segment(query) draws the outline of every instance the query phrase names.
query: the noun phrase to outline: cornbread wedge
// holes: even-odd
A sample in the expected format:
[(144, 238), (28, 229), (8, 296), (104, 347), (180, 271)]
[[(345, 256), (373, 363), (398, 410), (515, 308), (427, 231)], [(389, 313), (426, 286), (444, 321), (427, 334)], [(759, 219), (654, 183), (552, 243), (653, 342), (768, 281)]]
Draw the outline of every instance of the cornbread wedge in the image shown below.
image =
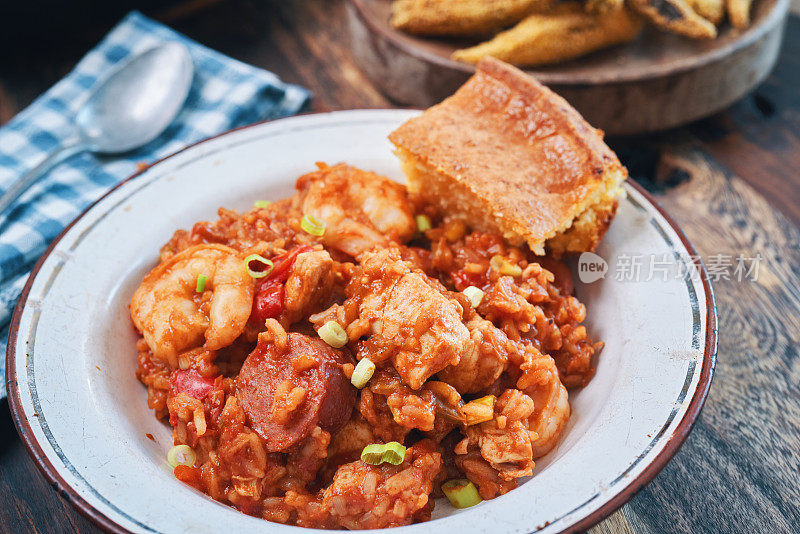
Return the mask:
[(410, 190), (448, 214), (459, 218), (475, 229), (499, 233), (515, 245), (527, 243), (535, 254), (544, 254), (547, 249), (555, 255), (593, 250), (606, 231), (624, 194), (622, 183), (627, 178), (627, 171), (603, 141), (601, 132), (589, 126), (567, 102), (518, 69), (492, 58), (479, 62), (477, 73), (452, 96), (402, 125), (390, 135), (407, 176)]
[(393, 3), (391, 23), (394, 27), (410, 33), (425, 35), (470, 35), (481, 34), (499, 30), (520, 20), (529, 13), (547, 9), (553, 5), (554, 0), (397, 0)]
[(550, 12), (530, 15), (513, 27), (496, 35), (493, 39), (469, 48), (457, 50), (451, 55), (454, 60), (470, 63), (476, 63), (483, 58), (490, 56), (519, 66), (536, 66), (556, 63), (583, 56), (591, 52), (632, 41), (640, 32), (643, 24), (641, 17), (624, 7), (595, 14), (587, 12), (584, 4), (577, 2), (565, 2)]

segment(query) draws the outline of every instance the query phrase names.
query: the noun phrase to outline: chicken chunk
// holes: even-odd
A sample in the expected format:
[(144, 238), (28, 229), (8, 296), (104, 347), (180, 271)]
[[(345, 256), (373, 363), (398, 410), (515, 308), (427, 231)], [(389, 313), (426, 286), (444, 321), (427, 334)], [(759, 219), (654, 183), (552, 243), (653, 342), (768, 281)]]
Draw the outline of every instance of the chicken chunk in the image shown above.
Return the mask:
[(333, 483), (324, 491), (323, 504), (330, 507), (330, 512), (337, 522), (348, 529), (369, 529), (393, 527), (412, 523), (418, 514), (430, 508), (429, 498), (435, 479), (442, 469), (441, 455), (433, 450), (435, 446), (432, 442), (421, 442), (406, 451), (405, 459), (401, 465), (382, 464), (378, 466), (369, 465), (359, 460), (340, 467), (334, 476)]
[(340, 431), (334, 434), (327, 449), (327, 457), (322, 470), (322, 480), (329, 483), (337, 469), (344, 464), (358, 460), (363, 449), (368, 445), (377, 441), (370, 424), (357, 412)]
[(537, 437), (529, 431), (529, 419), (534, 412), (534, 401), (520, 390), (509, 389), (502, 394), (495, 406), (495, 416), (492, 420), (476, 425), (467, 427), (466, 434), (470, 443), (478, 446), (481, 456), (497, 471), (502, 479), (509, 480), (531, 475), (534, 466), (532, 441)]
[(485, 499), (491, 499), (499, 495), (502, 495), (517, 487), (515, 479), (508, 480), (501, 478), (499, 474), (480, 454), (476, 449), (463, 455), (456, 455), (455, 462), (458, 467), (466, 476), (471, 481), (476, 485), (482, 498)]
[(390, 358), (403, 382), (415, 390), (419, 389), (428, 378), (450, 365), (456, 365), (467, 348), (470, 340), (469, 331), (462, 321), (463, 308), (457, 302), (446, 295), (443, 287), (420, 271), (412, 271), (408, 264), (400, 259), (398, 253), (389, 249), (363, 255), (361, 266), (364, 274), (348, 286), (350, 301), (344, 304), (345, 308), (356, 306), (358, 318), (347, 328), (350, 340), (366, 334), (370, 338), (361, 344), (358, 357), (368, 357), (373, 360)]
[(333, 267), (334, 263), (327, 251), (321, 250), (301, 253), (297, 256), (285, 285), (284, 308), (282, 316), (284, 324), (291, 324), (312, 313), (318, 311), (319, 307), (325, 304), (324, 300), (329, 297), (334, 281)]
[(456, 388), (460, 393), (474, 393), (482, 391), (491, 386), (504, 370), (508, 357), (508, 352), (515, 349), (505, 334), (491, 323), (473, 312), (473, 316), (466, 324), (470, 334), (470, 341), (458, 364), (449, 366), (437, 374), (440, 379)]

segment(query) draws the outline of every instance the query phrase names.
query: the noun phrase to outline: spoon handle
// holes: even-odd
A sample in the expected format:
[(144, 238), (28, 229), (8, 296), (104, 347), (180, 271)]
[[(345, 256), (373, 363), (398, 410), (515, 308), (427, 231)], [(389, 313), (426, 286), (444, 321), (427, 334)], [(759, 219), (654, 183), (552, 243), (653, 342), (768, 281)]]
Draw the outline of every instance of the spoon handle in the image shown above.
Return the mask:
[(86, 145), (81, 142), (77, 137), (66, 140), (57, 150), (48, 155), (38, 164), (19, 178), (16, 182), (12, 183), (5, 193), (0, 198), (0, 213), (4, 212), (36, 181), (50, 169), (65, 159), (71, 156), (87, 149)]

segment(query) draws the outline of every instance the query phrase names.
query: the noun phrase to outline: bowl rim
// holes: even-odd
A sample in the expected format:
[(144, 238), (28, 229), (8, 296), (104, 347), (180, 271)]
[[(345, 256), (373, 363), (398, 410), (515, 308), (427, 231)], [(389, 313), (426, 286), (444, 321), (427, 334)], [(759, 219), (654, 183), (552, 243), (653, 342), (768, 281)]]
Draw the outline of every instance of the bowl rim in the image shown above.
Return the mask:
[[(724, 46), (663, 65), (657, 64), (647, 68), (624, 72), (619, 75), (597, 75), (568, 73), (534, 68), (521, 68), (545, 85), (580, 86), (629, 83), (661, 78), (703, 67), (709, 64), (720, 61), (726, 57), (750, 46), (783, 22), (788, 16), (791, 0), (775, 0), (771, 10), (756, 23), (742, 31), (738, 37)], [(373, 33), (382, 37), (411, 56), (441, 67), (471, 75), (475, 73), (476, 66), (451, 59), (411, 45), (399, 36), (399, 30), (378, 26), (366, 13), (365, 3), (370, 0), (347, 0), (363, 23), (370, 28)]]
[[(232, 133), (270, 123), (292, 119), (296, 116), (261, 121), (229, 130), (196, 142), (165, 156), (138, 170), (115, 186), (86, 208), (53, 240), (32, 269), (16, 305), (10, 326), (6, 354), (6, 384), (11, 414), (18, 434), (37, 467), (51, 485), (82, 515), (107, 532), (114, 533), (129, 533), (130, 531), (101, 512), (79, 494), (61, 475), (59, 471), (50, 461), (36, 438), (22, 407), (16, 372), (17, 339), (22, 315), (33, 282), (42, 266), (57, 245), (76, 223), (98, 204), (119, 188), (137, 178), (156, 165), (205, 143)], [(706, 333), (701, 372), (696, 389), (685, 413), (664, 448), (645, 468), (639, 475), (625, 486), (605, 504), (560, 532), (570, 533), (583, 531), (597, 524), (625, 504), (660, 472), (678, 451), (690, 433), (702, 409), (710, 388), (716, 363), (718, 338), (718, 319), (714, 294), (705, 265), (685, 233), (654, 197), (630, 177), (627, 181), (659, 213), (676, 233), (698, 270), (706, 300)], [(298, 116), (330, 115), (338, 112), (306, 112)], [(385, 110), (395, 112), (399, 110), (390, 108)], [(382, 111), (370, 108), (369, 112)]]

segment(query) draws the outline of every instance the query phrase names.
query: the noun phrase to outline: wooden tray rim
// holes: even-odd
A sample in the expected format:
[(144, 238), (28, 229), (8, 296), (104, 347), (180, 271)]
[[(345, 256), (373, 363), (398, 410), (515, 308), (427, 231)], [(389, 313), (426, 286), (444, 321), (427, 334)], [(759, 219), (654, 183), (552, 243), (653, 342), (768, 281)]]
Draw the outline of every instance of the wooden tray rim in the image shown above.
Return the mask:
[[(791, 0), (777, 0), (769, 13), (743, 32), (739, 38), (722, 47), (699, 54), (661, 64), (655, 64), (646, 68), (626, 71), (621, 74), (617, 72), (604, 75), (595, 73), (589, 74), (571, 73), (523, 69), (545, 85), (567, 85), (574, 86), (622, 83), (642, 81), (669, 76), (675, 74), (696, 69), (720, 60), (751, 45), (783, 22), (788, 14)], [(460, 71), (470, 75), (475, 72), (475, 66), (450, 59), (413, 46), (399, 36), (399, 30), (387, 29), (377, 25), (366, 13), (365, 4), (372, 0), (346, 0), (354, 9), (356, 14), (373, 33), (381, 36), (411, 56), (447, 69)]]

